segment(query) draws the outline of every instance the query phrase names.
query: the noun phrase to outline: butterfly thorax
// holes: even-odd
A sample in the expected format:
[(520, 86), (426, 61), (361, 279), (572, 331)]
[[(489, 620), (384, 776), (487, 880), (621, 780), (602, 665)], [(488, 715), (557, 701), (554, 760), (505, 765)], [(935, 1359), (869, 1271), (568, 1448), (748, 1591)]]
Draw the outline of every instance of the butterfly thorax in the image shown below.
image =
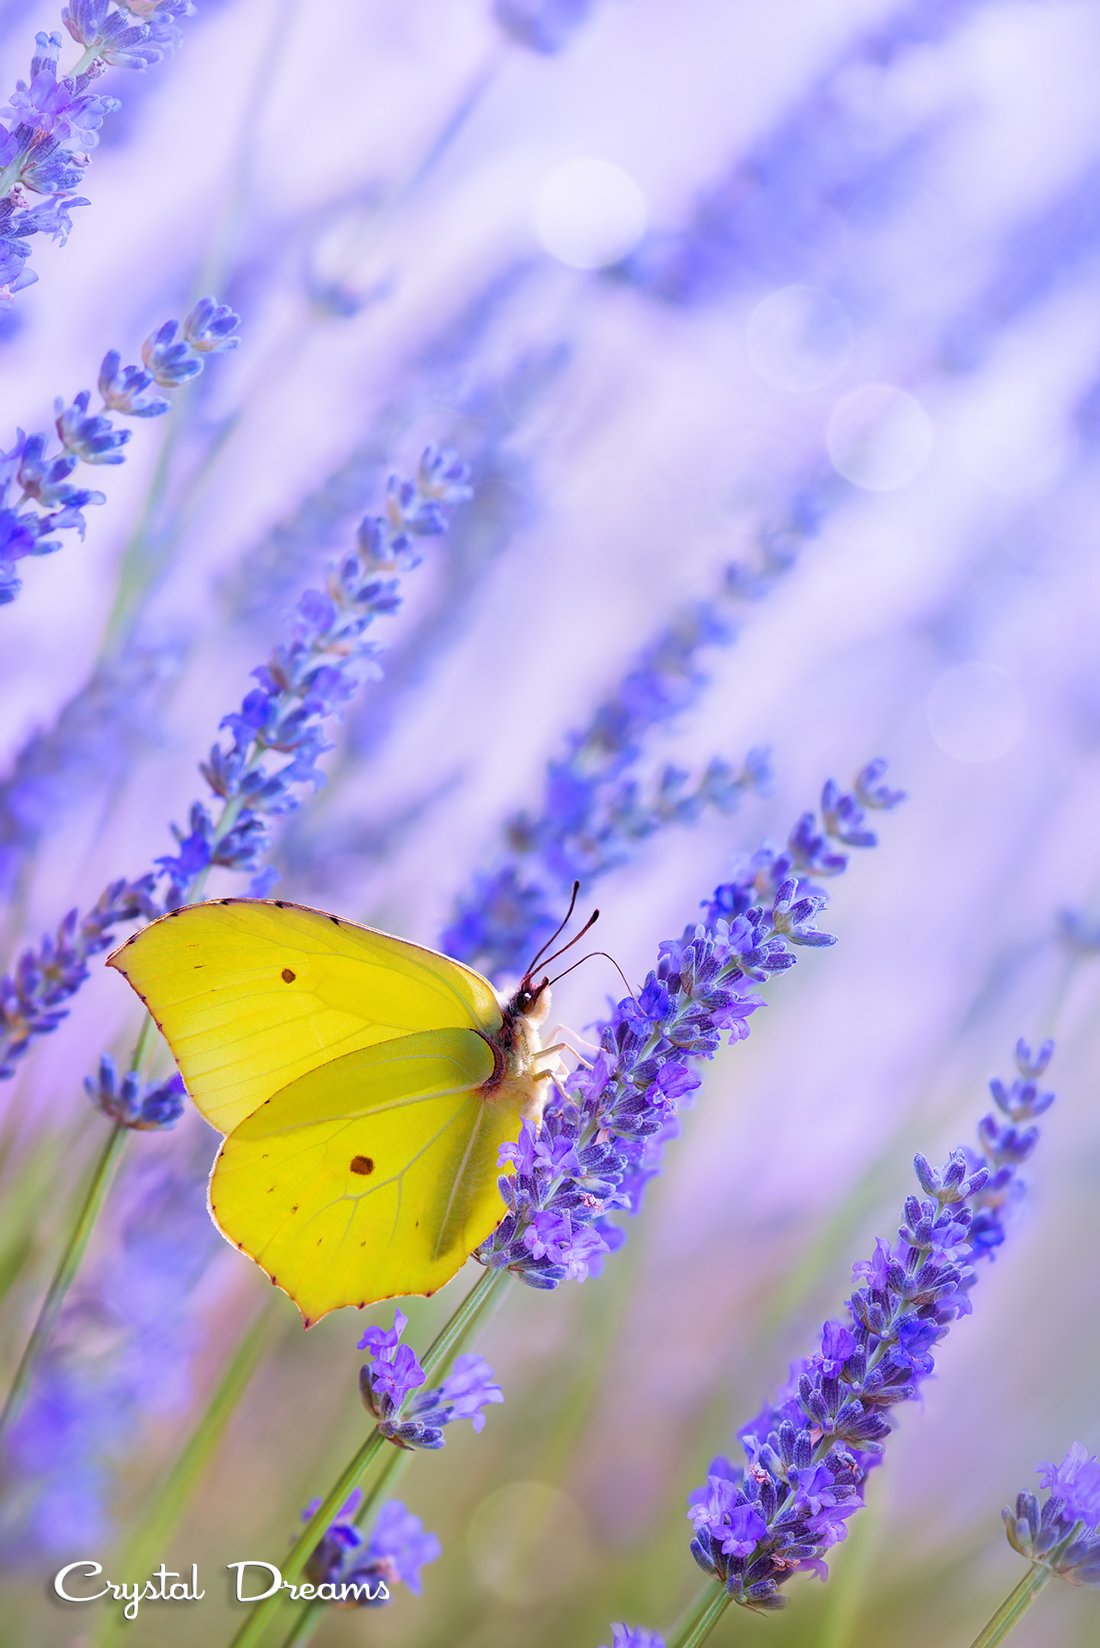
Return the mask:
[(550, 990), (546, 983), (533, 987), (526, 978), (513, 994), (501, 1001), (502, 1023), (494, 1034), (481, 1033), (494, 1054), (494, 1069), (480, 1089), (484, 1097), (517, 1104), (525, 1116), (537, 1117), (541, 1112), (545, 1083), (539, 1080), (542, 1049), (540, 1027), (549, 1014)]

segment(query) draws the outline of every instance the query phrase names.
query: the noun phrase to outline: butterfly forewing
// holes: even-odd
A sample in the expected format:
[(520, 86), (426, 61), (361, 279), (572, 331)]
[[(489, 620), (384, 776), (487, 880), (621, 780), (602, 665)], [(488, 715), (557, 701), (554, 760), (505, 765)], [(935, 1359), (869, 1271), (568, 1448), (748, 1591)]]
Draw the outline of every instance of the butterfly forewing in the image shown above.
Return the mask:
[(502, 1023), (499, 1005), (489, 982), (452, 959), (403, 940), (301, 906), (252, 900), (225, 900), (186, 907), (141, 931), (108, 958), (146, 1003), (170, 1045), (194, 1103), (213, 1125), (226, 1134), (275, 1092), (318, 1065), (361, 1048), (419, 1030), (470, 1027), (493, 1035)]

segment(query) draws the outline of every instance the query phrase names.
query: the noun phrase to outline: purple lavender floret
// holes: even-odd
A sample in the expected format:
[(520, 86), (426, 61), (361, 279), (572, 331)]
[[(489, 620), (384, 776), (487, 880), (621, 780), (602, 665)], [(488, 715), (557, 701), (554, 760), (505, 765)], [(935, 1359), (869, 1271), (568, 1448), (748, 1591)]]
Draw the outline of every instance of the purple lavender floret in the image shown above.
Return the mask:
[[(105, 0), (72, 0), (62, 9), (62, 23), (85, 50), (72, 76), (57, 75), (62, 38), (58, 32), (38, 32), (28, 80), (18, 81), (6, 107), (0, 110), (0, 302), (38, 279), (28, 266), (30, 237), (42, 232), (63, 244), (71, 226), (71, 209), (89, 202), (74, 192), (84, 176), (104, 118), (120, 109), (119, 100), (91, 89), (107, 68), (144, 69), (158, 62), (179, 44), (178, 19), (191, 12), (190, 0)], [(49, 197), (43, 206), (30, 208), (27, 191)]]
[[(308, 590), (300, 599), (291, 634), (253, 674), (258, 684), (222, 723), (229, 736), (214, 745), (200, 769), (219, 808), (217, 821), (203, 802), (195, 802), (184, 826), (173, 825), (177, 851), (157, 859), (154, 870), (135, 881), (112, 882), (90, 914), (68, 913), (57, 932), (24, 952), (9, 975), (0, 977), (0, 1079), (10, 1076), (34, 1038), (55, 1028), (67, 1014), (67, 1004), (88, 975), (88, 957), (108, 947), (118, 927), (138, 919), (149, 920), (186, 900), (197, 879), (212, 867), (258, 872), (249, 888), (255, 897), (272, 885), (261, 864), (269, 843), (273, 820), (299, 806), (302, 793), (324, 781), (317, 763), (328, 746), (324, 724), (339, 716), (356, 683), (356, 671), (377, 671), (378, 646), (366, 633), (375, 620), (400, 606), (398, 573), (418, 565), (416, 521), (388, 511), (387, 517), (365, 521), (359, 531), (359, 549), (331, 567), (324, 590)], [(422, 461), (423, 472), (448, 477), (445, 484), (456, 501), (469, 495), (465, 469), (454, 456), (429, 450)]]
[(408, 1319), (396, 1309), (392, 1328), (370, 1327), (358, 1344), (368, 1352), (368, 1360), (360, 1370), (360, 1391), (365, 1405), (377, 1420), (379, 1433), (400, 1447), (436, 1450), (445, 1444), (444, 1428), (457, 1419), (469, 1419), (477, 1432), (485, 1423), (484, 1407), (504, 1400), (487, 1362), (478, 1355), (461, 1355), (440, 1387), (424, 1390), (426, 1374), (411, 1347), (400, 1342)]
[[(339, 716), (358, 685), (359, 673), (376, 674), (378, 646), (364, 635), (376, 618), (395, 612), (400, 604), (398, 574), (415, 568), (421, 560), (417, 540), (440, 533), (446, 519), (436, 506), (426, 511), (422, 488), (394, 482), (388, 490), (385, 516), (365, 518), (358, 530), (358, 550), (331, 567), (324, 590), (308, 590), (298, 602), (290, 640), (275, 649), (267, 663), (252, 672), (257, 684), (221, 725), (230, 737), (213, 746), (201, 769), (212, 795), (233, 810), (217, 824), (205, 805), (196, 802), (185, 827), (173, 826), (179, 852), (156, 860), (159, 871), (170, 881), (164, 896), (169, 909), (183, 900), (190, 880), (211, 865), (238, 870), (258, 870), (270, 842), (270, 820), (298, 807), (302, 788), (316, 788), (325, 781), (318, 761), (330, 747), (324, 725)], [(418, 474), (433, 478), (433, 506), (460, 502), (470, 495), (467, 470), (454, 454), (426, 450)]]
[(64, 703), (52, 722), (30, 732), (0, 784), (0, 900), (9, 901), (44, 835), (77, 797), (96, 787), (102, 792), (122, 778), (158, 694), (179, 669), (180, 649), (166, 636), (156, 643), (133, 645), (100, 663), (85, 684)]
[(664, 1648), (664, 1640), (659, 1634), (642, 1628), (630, 1627), (624, 1624), (618, 1623), (612, 1626), (612, 1641), (611, 1648)]
[(110, 418), (100, 413), (89, 412), (91, 392), (85, 389), (76, 395), (71, 404), (58, 403), (55, 424), (58, 437), (66, 451), (76, 459), (85, 463), (116, 465), (125, 461), (121, 450), (131, 439), (131, 431), (115, 428)]
[(119, 880), (108, 885), (93, 908), (82, 916), (75, 908), (64, 917), (55, 934), (44, 937), (37, 946), (24, 951), (9, 974), (0, 978), (0, 1080), (14, 1075), (17, 1062), (35, 1038), (53, 1031), (68, 1013), (67, 1003), (90, 973), (90, 958), (110, 947), (115, 929), (129, 922), (152, 919), (161, 912), (155, 896), (155, 877), (147, 875), (134, 881)]
[[(109, 351), (102, 362), (98, 383), (101, 404), (93, 408), (91, 390), (81, 390), (68, 405), (59, 399), (55, 406), (55, 431), (60, 447), (56, 450), (49, 434), (17, 432), (14, 447), (0, 456), (0, 606), (13, 602), (21, 587), (15, 564), (26, 557), (48, 554), (60, 549), (59, 531), (76, 530), (83, 539), (86, 529), (85, 508), (105, 503), (104, 492), (75, 485), (69, 479), (78, 465), (113, 466), (124, 462), (132, 431), (118, 426), (111, 414), (148, 418), (167, 413), (172, 402), (163, 395), (148, 393), (155, 382), (163, 388), (193, 378), (204, 370), (206, 355), (236, 348), (239, 316), (213, 299), (203, 298), (182, 323), (183, 339), (175, 346), (173, 376), (135, 365), (123, 366), (118, 351)], [(167, 330), (174, 337), (178, 323), (169, 320), (146, 344), (146, 352)]]
[[(796, 564), (801, 546), (819, 532), (838, 482), (835, 471), (798, 492), (783, 517), (761, 527), (747, 559), (726, 565), (710, 600), (688, 602), (640, 648), (617, 687), (598, 707), (587, 725), (569, 736), (564, 753), (548, 764), (543, 798), (536, 809), (515, 814), (506, 822), (504, 850), (493, 864), (477, 874), (441, 936), (441, 948), (498, 979), (520, 975), (533, 947), (552, 932), (575, 879), (589, 887), (602, 875), (630, 861), (643, 841), (668, 825), (694, 822), (708, 809), (731, 813), (747, 794), (768, 792), (771, 761), (767, 749), (751, 748), (739, 765), (717, 759), (694, 777), (670, 765), (646, 783), (639, 777), (653, 730), (674, 722), (697, 702), (711, 680), (708, 655), (735, 643), (745, 607), (764, 599)], [(864, 808), (889, 804), (857, 792), (856, 801)], [(870, 771), (865, 780), (871, 790), (876, 781)]]
[(721, 1457), (712, 1462), (707, 1482), (693, 1497), (688, 1512), (696, 1530), (691, 1550), (700, 1566), (724, 1585), (732, 1601), (756, 1610), (782, 1606), (781, 1587), (799, 1571), (825, 1578), (828, 1551), (845, 1538), (847, 1520), (863, 1506), (867, 1474), (881, 1462), (898, 1404), (915, 1399), (935, 1366), (933, 1350), (956, 1320), (971, 1313), (970, 1293), (978, 1277), (976, 1266), (1003, 1242), (1007, 1212), (1022, 1191), (1019, 1168), (1034, 1147), (1037, 1130), (1029, 1127), (1026, 1147), (1019, 1126), (1044, 1113), (1054, 1096), (1039, 1092), (1035, 1081), (1054, 1051), (1048, 1042), (1034, 1056), (1022, 1041), (1017, 1047), (1017, 1078), (1007, 1090), (998, 1080), (990, 1084), (1001, 1116), (987, 1115), (979, 1126), (980, 1150), (955, 1150), (939, 1172), (920, 1154), (914, 1159), (920, 1193), (907, 1196), (896, 1240), (878, 1240), (872, 1259), (856, 1264), (844, 1319), (825, 1323), (817, 1352), (797, 1363), (776, 1399), (738, 1433), (748, 1460), (743, 1467)]
[(159, 416), (169, 409), (171, 403), (162, 395), (149, 392), (154, 381), (150, 372), (136, 365), (123, 366), (119, 352), (112, 350), (103, 359), (97, 385), (105, 407), (113, 411), (139, 417)]
[[(90, 204), (85, 197), (72, 195), (64, 199), (51, 199), (34, 206), (30, 206), (22, 190), (13, 189), (6, 199), (0, 199), (0, 305), (37, 280), (37, 276), (28, 266), (30, 250), (27, 240), (36, 233), (44, 233), (60, 245), (65, 245), (72, 227), (72, 210)], [(12, 152), (12, 144), (3, 137), (3, 128), (0, 122), (0, 165), (4, 164), (4, 157)]]
[(109, 66), (142, 70), (160, 61), (170, 47), (170, 38), (159, 29), (155, 36), (145, 23), (136, 21), (125, 12), (113, 9), (112, 0), (73, 0), (62, 9), (61, 19), (70, 35), (81, 45), (93, 48), (97, 57)]
[(587, 885), (630, 859), (640, 843), (669, 824), (694, 822), (708, 807), (731, 813), (746, 794), (766, 790), (771, 774), (767, 751), (752, 748), (738, 766), (717, 758), (696, 778), (669, 765), (647, 786), (637, 776), (651, 730), (679, 718), (698, 698), (710, 679), (701, 659), (709, 649), (730, 645), (737, 626), (715, 601), (693, 603), (677, 613), (637, 655), (617, 689), (599, 706), (587, 726), (569, 736), (564, 754), (548, 764), (543, 800), (536, 811), (515, 814), (506, 824), (506, 851), (496, 865), (476, 876), (468, 895), (460, 900), (440, 942), (445, 950), (498, 978), (520, 972), (529, 954), (556, 926), (562, 900), (576, 879)]
[(92, 68), (74, 77), (58, 77), (58, 62), (62, 41), (61, 34), (38, 32), (28, 80), (18, 82), (6, 108), (0, 110), (0, 128), (4, 169), (3, 191), (6, 196), (17, 182), (42, 194), (66, 194), (79, 179), (89, 150), (98, 143), (98, 131), (105, 117), (119, 106), (116, 99), (95, 93), (88, 89), (102, 70)]
[[(354, 1491), (333, 1523), (314, 1549), (305, 1568), (305, 1578), (315, 1585), (362, 1586), (365, 1593), (355, 1600), (362, 1606), (379, 1606), (390, 1600), (390, 1588), (400, 1583), (414, 1594), (421, 1592), (420, 1569), (438, 1558), (442, 1551), (438, 1538), (424, 1529), (422, 1522), (398, 1501), (389, 1501), (380, 1508), (368, 1539), (352, 1520), (363, 1497), (359, 1489)], [(303, 1511), (303, 1521), (308, 1521), (318, 1508), (316, 1500)]]
[(133, 1070), (120, 1078), (114, 1062), (109, 1055), (103, 1054), (95, 1075), (84, 1078), (85, 1092), (99, 1110), (118, 1126), (144, 1131), (168, 1129), (178, 1121), (184, 1110), (185, 1086), (177, 1071), (164, 1081), (149, 1082)]
[(62, 20), (70, 35), (101, 61), (113, 66), (143, 69), (158, 62), (178, 46), (182, 37), (178, 27), (178, 19), (193, 14), (192, 0), (71, 0), (62, 10)]
[(566, 48), (575, 34), (587, 21), (595, 7), (595, 0), (494, 0), (493, 15), (498, 26), (516, 42), (539, 54), (554, 55)]
[(509, 1269), (530, 1286), (545, 1289), (598, 1272), (604, 1256), (623, 1244), (618, 1214), (639, 1211), (646, 1184), (660, 1169), (666, 1144), (678, 1132), (678, 1115), (700, 1084), (698, 1064), (713, 1057), (723, 1042), (736, 1043), (748, 1036), (750, 1016), (764, 1003), (754, 986), (794, 966), (797, 948), (829, 945), (835, 940), (814, 924), (827, 899), (814, 878), (841, 873), (849, 860), (836, 844), (840, 840), (868, 846), (878, 839), (866, 823), (866, 809), (893, 807), (902, 797), (882, 784), (885, 763), (875, 761), (861, 771), (850, 793), (827, 784), (822, 821), (803, 814), (782, 852), (764, 850), (753, 856), (741, 877), (720, 886), (704, 907), (704, 920), (659, 946), (658, 962), (637, 994), (620, 1002), (598, 1033), (598, 1051), (590, 1067), (579, 1067), (547, 1105), (540, 1129), (525, 1121), (516, 1142), (501, 1148), (502, 1174), (498, 1182), (508, 1210), (502, 1223), (477, 1253), (486, 1266)]
[(1041, 1485), (1049, 1491), (1041, 1504), (1033, 1493), (1020, 1492), (1013, 1507), (1004, 1509), (1003, 1516), (1008, 1539), (1013, 1548), (1032, 1563), (1038, 1563), (1069, 1583), (1100, 1588), (1100, 1462), (1079, 1443), (1073, 1443), (1060, 1464), (1046, 1463), (1038, 1467)]

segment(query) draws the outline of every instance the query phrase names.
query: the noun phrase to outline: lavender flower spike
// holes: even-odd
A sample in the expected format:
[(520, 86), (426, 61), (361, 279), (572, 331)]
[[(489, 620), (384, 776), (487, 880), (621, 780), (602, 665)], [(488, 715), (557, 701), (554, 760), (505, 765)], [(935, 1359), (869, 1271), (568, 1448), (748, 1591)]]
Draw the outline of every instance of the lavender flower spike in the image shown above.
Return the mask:
[[(0, 1079), (9, 1075), (35, 1038), (56, 1028), (67, 1012), (67, 1004), (88, 975), (89, 956), (108, 947), (115, 930), (129, 920), (154, 918), (184, 901), (213, 867), (253, 873), (250, 891), (256, 897), (273, 884), (262, 864), (270, 839), (273, 820), (297, 808), (303, 794), (324, 782), (318, 763), (327, 748), (325, 728), (340, 717), (357, 684), (357, 671), (375, 669), (378, 647), (368, 632), (376, 619), (396, 611), (401, 603), (397, 573), (418, 565), (417, 536), (439, 533), (443, 519), (437, 509), (427, 524), (399, 506), (400, 483), (390, 489), (385, 517), (366, 517), (359, 527), (357, 549), (329, 568), (324, 590), (308, 590), (300, 599), (289, 638), (253, 674), (257, 684), (221, 723), (226, 735), (213, 745), (201, 769), (218, 816), (195, 800), (185, 824), (172, 826), (178, 851), (158, 858), (153, 870), (135, 881), (120, 880), (108, 887), (89, 915), (69, 912), (56, 932), (22, 953), (10, 974), (0, 977)], [(469, 496), (465, 467), (452, 455), (428, 451), (421, 463), (449, 477), (435, 489), (435, 506)]]
[(516, 42), (539, 54), (554, 55), (566, 48), (573, 36), (587, 21), (595, 6), (595, 0), (494, 0), (493, 15), (499, 27)]
[(753, 747), (737, 767), (715, 758), (697, 778), (669, 765), (648, 785), (639, 778), (647, 741), (655, 729), (684, 715), (710, 680), (703, 658), (711, 649), (730, 645), (737, 632), (722, 608), (729, 598), (740, 600), (740, 592), (725, 580), (717, 598), (690, 603), (675, 613), (632, 659), (622, 680), (581, 729), (570, 732), (564, 752), (548, 763), (542, 800), (536, 811), (516, 813), (505, 823), (506, 849), (491, 867), (477, 874), (441, 937), (444, 950), (498, 978), (521, 970), (528, 953), (555, 928), (560, 901), (575, 879), (590, 887), (595, 879), (629, 860), (638, 843), (670, 824), (694, 822), (708, 807), (731, 813), (745, 794), (766, 789), (770, 777), (768, 752)]
[[(422, 1523), (397, 1500), (382, 1505), (367, 1539), (353, 1520), (362, 1496), (356, 1489), (312, 1553), (305, 1570), (305, 1578), (316, 1586), (328, 1588), (316, 1600), (354, 1602), (361, 1606), (379, 1606), (391, 1600), (391, 1588), (401, 1583), (415, 1595), (421, 1592), (420, 1569), (440, 1556), (441, 1546), (435, 1535), (425, 1531)], [(302, 1515), (307, 1522), (317, 1507), (312, 1503)]]
[(1041, 1485), (1049, 1491), (1041, 1506), (1034, 1493), (1020, 1492), (1013, 1508), (1006, 1508), (1003, 1514), (1008, 1541), (1019, 1554), (1072, 1584), (1100, 1588), (1100, 1462), (1079, 1443), (1073, 1444), (1060, 1464), (1046, 1463), (1038, 1467)]
[(612, 1629), (613, 1634), (611, 1648), (664, 1648), (663, 1638), (656, 1633), (640, 1628), (630, 1627), (623, 1624), (613, 1624)]
[[(79, 464), (110, 466), (122, 464), (132, 431), (118, 426), (110, 413), (143, 419), (163, 415), (172, 403), (162, 392), (202, 374), (206, 355), (237, 348), (239, 318), (230, 308), (204, 297), (181, 323), (169, 320), (147, 339), (142, 353), (147, 366), (122, 365), (119, 352), (112, 350), (104, 357), (98, 378), (99, 404), (93, 410), (91, 391), (82, 389), (69, 404), (56, 401), (55, 440), (49, 433), (17, 434), (12, 450), (0, 455), (0, 606), (13, 602), (21, 587), (14, 563), (59, 550), (58, 532), (75, 529), (83, 540), (86, 528), (84, 509), (106, 502), (104, 492), (72, 484), (70, 478)], [(179, 325), (183, 325), (181, 340), (168, 349)]]
[[(56, 32), (37, 34), (28, 80), (18, 82), (6, 108), (0, 107), (0, 303), (38, 279), (28, 266), (31, 237), (42, 232), (64, 245), (71, 228), (71, 211), (90, 202), (74, 192), (81, 182), (104, 119), (121, 107), (118, 100), (90, 89), (109, 67), (144, 69), (162, 60), (180, 41), (177, 19), (192, 12), (191, 0), (123, 0), (117, 8), (113, 0), (69, 0), (60, 17), (70, 35), (86, 48), (70, 76), (57, 75), (63, 36)], [(47, 197), (41, 205), (31, 207), (27, 192)]]
[[(506, 845), (493, 864), (477, 874), (441, 936), (441, 948), (498, 979), (521, 971), (530, 950), (554, 930), (563, 897), (577, 878), (587, 887), (598, 877), (628, 861), (642, 841), (671, 824), (691, 824), (710, 808), (730, 813), (747, 793), (766, 791), (770, 777), (768, 751), (752, 747), (737, 766), (716, 757), (699, 776), (668, 765), (651, 782), (642, 778), (648, 742), (656, 728), (676, 721), (696, 702), (711, 678), (707, 655), (736, 641), (742, 608), (766, 597), (795, 563), (797, 543), (820, 529), (822, 501), (812, 494), (798, 496), (787, 526), (764, 531), (750, 559), (728, 564), (712, 596), (679, 608), (637, 652), (615, 690), (599, 704), (586, 725), (569, 733), (565, 749), (547, 766), (544, 793), (537, 809), (514, 814), (505, 824)], [(854, 797), (861, 808), (891, 804), (869, 798), (878, 780), (868, 768), (866, 795)], [(832, 801), (825, 796), (822, 809), (829, 815)]]
[(113, 1061), (109, 1055), (103, 1055), (95, 1075), (85, 1078), (84, 1087), (86, 1092), (98, 1109), (119, 1126), (140, 1130), (160, 1130), (172, 1127), (183, 1113), (185, 1093), (183, 1081), (178, 1072), (163, 1081), (147, 1082), (135, 1071), (130, 1071), (120, 1080)]
[(723, 1041), (738, 1042), (749, 1034), (749, 1017), (764, 1003), (755, 986), (795, 965), (797, 949), (833, 944), (834, 938), (814, 924), (826, 901), (819, 880), (842, 873), (849, 860), (841, 845), (870, 847), (878, 839), (867, 823), (867, 810), (893, 807), (902, 797), (882, 784), (885, 763), (875, 761), (861, 771), (850, 793), (829, 782), (823, 793), (821, 822), (808, 812), (796, 824), (783, 851), (757, 851), (737, 879), (719, 886), (704, 907), (704, 919), (660, 946), (658, 960), (636, 997), (623, 999), (598, 1032), (599, 1050), (591, 1066), (572, 1073), (564, 1092), (549, 1100), (539, 1131), (525, 1121), (516, 1143), (501, 1150), (505, 1172), (498, 1181), (509, 1212), (477, 1254), (490, 1268), (507, 1268), (533, 1288), (551, 1289), (568, 1279), (583, 1281), (625, 1239), (617, 1215), (639, 1210), (646, 1184), (660, 1169), (666, 1143), (678, 1132), (677, 1115), (700, 1084), (699, 1064), (714, 1057)]
[(399, 1342), (408, 1319), (396, 1309), (392, 1330), (369, 1327), (358, 1346), (368, 1351), (368, 1362), (361, 1368), (360, 1387), (364, 1403), (377, 1420), (379, 1433), (400, 1447), (436, 1450), (445, 1444), (444, 1428), (456, 1419), (470, 1418), (476, 1432), (485, 1424), (484, 1406), (504, 1400), (500, 1388), (494, 1383), (490, 1367), (479, 1355), (461, 1355), (439, 1388), (423, 1391), (426, 1375), (412, 1348)]
[[(1012, 1084), (990, 1083), (999, 1114), (988, 1114), (979, 1125), (980, 1150), (956, 1150), (940, 1172), (919, 1155), (914, 1159), (920, 1193), (907, 1196), (896, 1241), (879, 1240), (872, 1258), (854, 1266), (855, 1287), (842, 1319), (825, 1323), (818, 1350), (795, 1365), (780, 1395), (738, 1433), (748, 1461), (741, 1467), (722, 1457), (712, 1462), (706, 1484), (694, 1494), (689, 1511), (695, 1530), (691, 1551), (700, 1566), (722, 1584), (729, 1600), (758, 1611), (782, 1606), (781, 1588), (799, 1571), (825, 1578), (828, 1551), (845, 1538), (847, 1520), (863, 1506), (867, 1475), (881, 1461), (897, 1405), (916, 1398), (935, 1365), (932, 1351), (956, 1320), (970, 1313), (978, 1261), (991, 1256), (1004, 1239), (1007, 1211), (1022, 1192), (1020, 1169), (1037, 1144), (1038, 1128), (1029, 1124), (1053, 1102), (1035, 1086), (1053, 1050), (1048, 1043), (1034, 1057), (1022, 1041), (1017, 1048), (1017, 1076)], [(1063, 1483), (1073, 1511), (1085, 1502), (1100, 1515), (1100, 1490), (1086, 1468), (1079, 1463), (1050, 1481)]]
[(13, 1076), (16, 1064), (33, 1040), (54, 1030), (67, 1014), (66, 1004), (89, 975), (90, 957), (108, 948), (115, 930), (126, 922), (153, 918), (162, 912), (154, 896), (155, 877), (147, 875), (135, 881), (120, 880), (109, 884), (91, 910), (82, 915), (74, 908), (64, 917), (54, 934), (47, 934), (36, 947), (24, 949), (10, 973), (0, 977), (0, 1080)]

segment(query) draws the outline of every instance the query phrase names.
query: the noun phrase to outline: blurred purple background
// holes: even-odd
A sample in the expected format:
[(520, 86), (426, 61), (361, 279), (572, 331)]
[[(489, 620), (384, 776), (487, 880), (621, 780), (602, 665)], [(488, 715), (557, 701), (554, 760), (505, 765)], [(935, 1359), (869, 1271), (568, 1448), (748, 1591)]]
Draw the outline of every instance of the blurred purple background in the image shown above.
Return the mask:
[[(804, 959), (741, 1047), (718, 1061), (625, 1252), (582, 1289), (510, 1296), (485, 1345), (507, 1395), (483, 1434), (413, 1467), (404, 1495), (445, 1542), (424, 1594), (369, 1618), (370, 1641), (408, 1645), (596, 1644), (611, 1617), (667, 1624), (694, 1587), (684, 1496), (844, 1295), (850, 1267), (896, 1219), (915, 1148), (937, 1158), (973, 1134), (988, 1075), (1007, 1069), (1015, 1037), (1056, 1029), (1058, 1106), (1033, 1169), (1034, 1196), (920, 1409), (908, 1413), (827, 1587), (797, 1586), (770, 1640), (826, 1648), (968, 1643), (1019, 1571), (1000, 1531), (999, 1508), (1075, 1438), (1098, 1447), (1096, 961), (1059, 938), (1058, 911), (1095, 912), (1098, 884), (1100, 272), (1100, 13), (1086, 0), (816, 4), (770, 10), (709, 0), (603, 0), (556, 54), (525, 50), (478, 0), (335, 0), (322, 10), (269, 0), (204, 0), (176, 57), (143, 75), (111, 74), (124, 109), (105, 125), (69, 246), (35, 248), (39, 280), (3, 316), (0, 425), (35, 429), (94, 375), (106, 348), (134, 357), (147, 331), (209, 289), (242, 312), (242, 340), (164, 420), (139, 428), (84, 541), (28, 564), (22, 596), (0, 615), (5, 769), (87, 686), (123, 591), (139, 682), (0, 800), (9, 875), (2, 929), (10, 952), (167, 848), (218, 722), (281, 632), (281, 610), (433, 439), (471, 463), (476, 499), (409, 588), (388, 679), (351, 711), (329, 786), (291, 822), (278, 851), (284, 894), (433, 943), (475, 867), (492, 861), (504, 816), (537, 800), (544, 765), (661, 621), (714, 589), (725, 563), (773, 554), (784, 568), (746, 615), (697, 712), (651, 742), (652, 769), (772, 746), (773, 793), (657, 837), (600, 889), (604, 944), (633, 979), (735, 861), (814, 804), (822, 782), (882, 753), (911, 798), (839, 886), (825, 921), (841, 943)], [(92, 1524), (74, 1533), (62, 1514), (84, 1477), (55, 1490), (23, 1561), (22, 1642), (91, 1642), (84, 1619), (42, 1611), (42, 1577), (109, 1517), (124, 1535), (263, 1279), (207, 1234), (200, 1182), (211, 1136), (195, 1117), (130, 1160), (119, 1204), (148, 1205), (144, 1283), (101, 1232), (96, 1355), (126, 1315), (134, 1374), (124, 1438), (109, 1435)], [(333, 1317), (305, 1339), (286, 1321), (168, 1554), (219, 1563), (277, 1543), (357, 1435), (355, 1316)], [(23, 1064), (11, 1092), (10, 1172), (40, 1175), (34, 1236), (7, 1308), (29, 1322), (98, 1128), (79, 1087), (110, 1035), (124, 1048), (137, 1022), (121, 981), (96, 967), (69, 1020)], [(1021, 1648), (1096, 1642), (1095, 1599), (1058, 1587), (1014, 1635)], [(47, 3), (0, 5), (3, 88), (25, 73), (33, 29), (57, 26)], [(554, 1013), (583, 1030), (618, 986), (597, 961), (560, 986)], [(344, 464), (327, 530), (271, 533)], [(194, 1617), (179, 1608), (151, 1615), (165, 1645), (193, 1641)], [(361, 1618), (338, 1615), (323, 1640), (364, 1640)], [(423, 1339), (447, 1296), (409, 1311)], [(188, 1164), (190, 1195), (159, 1181)], [(716, 1641), (761, 1629), (738, 1615)]]

